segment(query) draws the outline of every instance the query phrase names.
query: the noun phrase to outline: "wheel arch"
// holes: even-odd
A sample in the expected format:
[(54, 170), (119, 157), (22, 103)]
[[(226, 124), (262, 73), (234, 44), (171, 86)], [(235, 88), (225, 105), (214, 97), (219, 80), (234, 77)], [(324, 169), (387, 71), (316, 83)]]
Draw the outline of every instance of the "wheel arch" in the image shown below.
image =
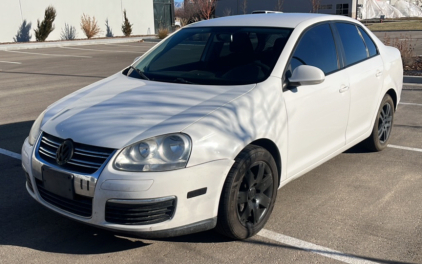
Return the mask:
[(396, 110), (398, 106), (398, 100), (396, 91), (392, 88), (390, 89), (385, 93), (389, 95), (390, 95), (391, 99), (392, 98), (394, 105), (394, 110)]
[(249, 144), (259, 146), (267, 150), (273, 157), (276, 163), (278, 172), (278, 179), (279, 185), (281, 181), (282, 167), (282, 161), (279, 149), (275, 143), (269, 139), (264, 138), (253, 141)]

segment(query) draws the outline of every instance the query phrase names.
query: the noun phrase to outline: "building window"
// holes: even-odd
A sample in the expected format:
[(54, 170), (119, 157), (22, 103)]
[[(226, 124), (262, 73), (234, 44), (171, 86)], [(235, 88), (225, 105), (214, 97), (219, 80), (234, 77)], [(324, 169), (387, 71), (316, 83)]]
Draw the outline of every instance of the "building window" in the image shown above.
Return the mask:
[(333, 5), (332, 4), (329, 4), (325, 5), (321, 5), (317, 8), (320, 10), (328, 10), (333, 8)]
[(349, 14), (349, 4), (337, 4), (336, 7), (336, 14), (339, 15), (343, 15), (348, 16)]

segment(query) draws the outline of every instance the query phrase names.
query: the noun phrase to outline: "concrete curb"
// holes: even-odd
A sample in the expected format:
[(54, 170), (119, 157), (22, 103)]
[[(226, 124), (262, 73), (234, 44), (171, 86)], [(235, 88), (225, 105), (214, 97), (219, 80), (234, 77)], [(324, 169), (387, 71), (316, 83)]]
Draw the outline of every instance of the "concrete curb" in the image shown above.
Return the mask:
[(404, 76), (403, 79), (403, 83), (407, 85), (416, 84), (422, 84), (422, 76)]
[(156, 39), (156, 36), (147, 36), (143, 37), (119, 38), (102, 39), (78, 40), (69, 41), (49, 42), (34, 42), (30, 43), (8, 44), (0, 44), (0, 51), (22, 50), (27, 49), (51, 48), (57, 47), (74, 46), (92, 45), (99, 44), (106, 44), (121, 43), (136, 42), (147, 39)]
[(164, 39), (154, 38), (150, 38), (146, 39), (143, 39), (147, 42), (153, 42), (158, 43), (162, 41)]

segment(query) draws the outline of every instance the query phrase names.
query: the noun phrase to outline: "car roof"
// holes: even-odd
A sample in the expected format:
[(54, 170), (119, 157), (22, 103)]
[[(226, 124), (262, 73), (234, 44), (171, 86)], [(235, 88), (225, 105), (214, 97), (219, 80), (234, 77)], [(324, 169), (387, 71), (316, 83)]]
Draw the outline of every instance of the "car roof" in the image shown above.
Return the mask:
[(269, 13), (284, 13), (280, 11), (264, 10), (255, 10), (250, 14), (254, 14)]
[(357, 22), (349, 17), (342, 16), (322, 14), (304, 13), (269, 13), (265, 14), (256, 14), (240, 15), (223, 17), (215, 19), (206, 20), (191, 24), (186, 27), (206, 27), (229, 26), (239, 26), (272, 27), (292, 28), (296, 28), (300, 24), (307, 21), (312, 24), (324, 21), (335, 20), (343, 20), (353, 22)]

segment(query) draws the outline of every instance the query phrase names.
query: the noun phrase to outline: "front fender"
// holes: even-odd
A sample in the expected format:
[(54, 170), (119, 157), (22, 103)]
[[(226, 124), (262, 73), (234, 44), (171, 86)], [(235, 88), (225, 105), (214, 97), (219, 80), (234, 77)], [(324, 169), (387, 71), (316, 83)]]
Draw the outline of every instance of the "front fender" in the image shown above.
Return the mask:
[[(204, 163), (212, 160), (229, 159), (234, 160), (243, 148), (252, 142), (259, 139), (268, 139), (275, 143), (279, 150), (282, 159), (287, 156), (287, 120), (280, 78), (275, 77), (272, 77), (259, 84), (253, 89), (239, 97), (222, 106), (183, 130), (183, 132), (191, 136), (192, 140), (192, 151), (190, 159), (188, 163), (188, 167)], [(286, 171), (286, 166), (282, 166), (282, 181)]]

